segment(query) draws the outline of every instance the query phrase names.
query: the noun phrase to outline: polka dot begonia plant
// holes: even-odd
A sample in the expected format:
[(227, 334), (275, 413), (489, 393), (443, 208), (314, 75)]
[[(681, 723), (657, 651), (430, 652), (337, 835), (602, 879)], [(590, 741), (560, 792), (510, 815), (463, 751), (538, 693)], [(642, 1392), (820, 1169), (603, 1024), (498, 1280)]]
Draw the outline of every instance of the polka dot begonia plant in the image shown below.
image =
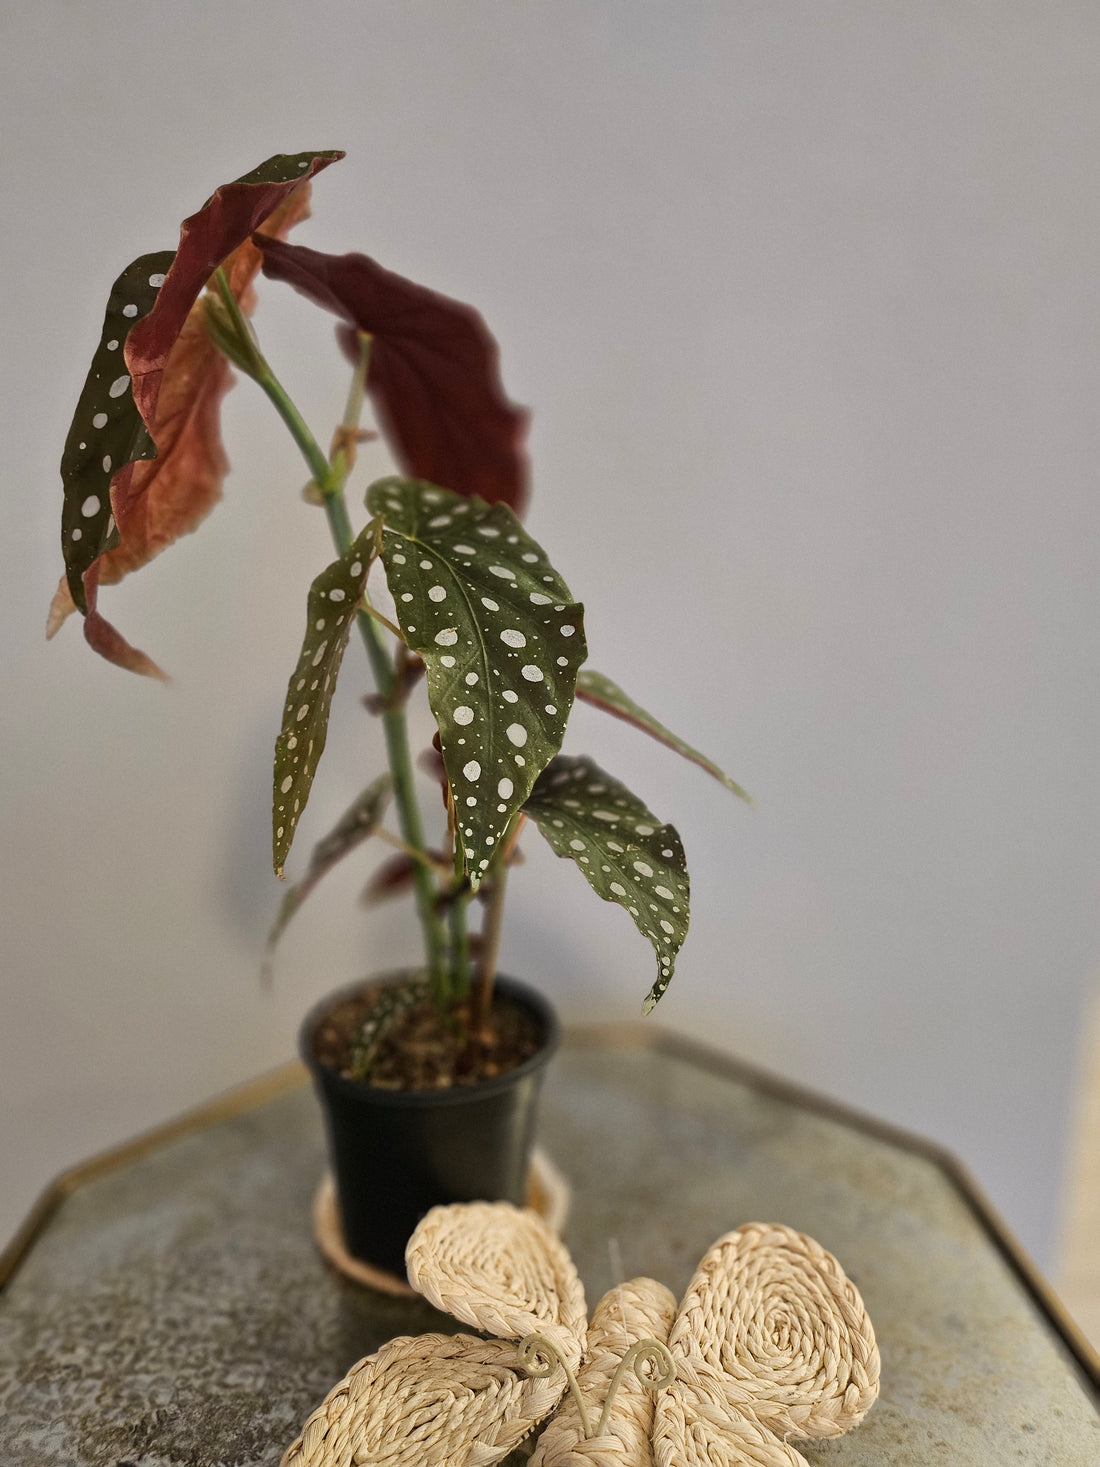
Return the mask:
[[(689, 881), (680, 836), (590, 759), (560, 752), (577, 696), (643, 730), (743, 795), (723, 771), (647, 713), (608, 678), (587, 669), (583, 609), (519, 518), (527, 500), (526, 412), (507, 400), (500, 378), (497, 346), (477, 311), (389, 271), (364, 254), (328, 255), (287, 242), (285, 235), (308, 215), (310, 179), (344, 154), (330, 151), (277, 156), (216, 192), (183, 224), (177, 249), (142, 256), (121, 273), (110, 294), (103, 328), (62, 457), (64, 576), (51, 606), (49, 634), (77, 609), (92, 648), (126, 669), (159, 677), (160, 668), (112, 627), (99, 610), (99, 589), (143, 565), (206, 516), (219, 498), (226, 466), (217, 414), (234, 366), (264, 389), (310, 468), (309, 500), (325, 508), (338, 554), (309, 586), (302, 646), (287, 689), (274, 763), (272, 858), (281, 876), (325, 746), (332, 696), (354, 626), (363, 640), (376, 690), (364, 700), (383, 722), (390, 769), (375, 775), (315, 851), (306, 873), (287, 893), (270, 938), (271, 945), (324, 872), (372, 835), (398, 846), (417, 903), (431, 988), (441, 1005), (463, 998), (474, 980), (466, 920), (476, 893), (488, 893), (486, 926), (497, 923), (505, 873), (528, 818), (558, 854), (574, 861), (598, 896), (623, 907), (655, 950), (658, 972), (644, 1006), (648, 1011), (667, 988), (689, 921)], [(264, 356), (250, 322), (259, 271), (339, 317), (338, 341), (355, 366), (348, 406), (326, 455)], [(421, 678), (436, 727), (447, 821), (443, 842), (430, 843), (414, 774), (406, 710)], [(400, 473), (370, 486), (362, 528), (355, 530), (346, 497), (367, 398)], [(486, 1014), (496, 942), (486, 936), (476, 976), (480, 1012)], [(399, 829), (383, 824), (392, 801)]]

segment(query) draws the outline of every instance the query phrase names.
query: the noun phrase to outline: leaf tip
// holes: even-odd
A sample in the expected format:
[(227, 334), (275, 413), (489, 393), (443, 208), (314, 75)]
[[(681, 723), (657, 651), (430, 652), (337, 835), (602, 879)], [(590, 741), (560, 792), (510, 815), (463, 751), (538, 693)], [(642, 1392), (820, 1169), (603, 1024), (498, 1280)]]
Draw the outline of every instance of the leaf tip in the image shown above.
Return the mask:
[(69, 616), (76, 608), (68, 586), (67, 577), (62, 576), (49, 608), (45, 630), (46, 640), (50, 640), (55, 636)]

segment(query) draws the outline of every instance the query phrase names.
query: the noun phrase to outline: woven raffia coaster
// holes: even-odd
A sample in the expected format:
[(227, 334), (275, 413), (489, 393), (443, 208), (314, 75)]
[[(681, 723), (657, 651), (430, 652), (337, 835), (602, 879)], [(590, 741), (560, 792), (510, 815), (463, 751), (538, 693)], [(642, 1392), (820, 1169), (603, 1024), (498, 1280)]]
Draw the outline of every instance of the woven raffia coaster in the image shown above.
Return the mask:
[[(404, 1278), (353, 1256), (347, 1249), (344, 1239), (333, 1176), (326, 1172), (315, 1195), (312, 1207), (312, 1227), (314, 1238), (323, 1256), (347, 1278), (394, 1297), (415, 1297), (415, 1292)], [(562, 1231), (567, 1217), (571, 1198), (571, 1189), (566, 1178), (541, 1149), (535, 1147), (528, 1176), (526, 1202), (557, 1234)]]
[(428, 1302), (481, 1334), (400, 1336), (353, 1366), (308, 1419), (282, 1459), (283, 1467), (491, 1467), (545, 1423), (528, 1467), (810, 1467), (791, 1439), (828, 1440), (857, 1427), (878, 1394), (880, 1363), (874, 1332), (858, 1291), (837, 1260), (814, 1240), (781, 1224), (750, 1223), (722, 1236), (706, 1251), (680, 1304), (664, 1285), (642, 1277), (615, 1286), (601, 1298), (588, 1324), (583, 1286), (561, 1239), (533, 1212), (501, 1202), (435, 1207), (419, 1224), (407, 1247), (408, 1279)]

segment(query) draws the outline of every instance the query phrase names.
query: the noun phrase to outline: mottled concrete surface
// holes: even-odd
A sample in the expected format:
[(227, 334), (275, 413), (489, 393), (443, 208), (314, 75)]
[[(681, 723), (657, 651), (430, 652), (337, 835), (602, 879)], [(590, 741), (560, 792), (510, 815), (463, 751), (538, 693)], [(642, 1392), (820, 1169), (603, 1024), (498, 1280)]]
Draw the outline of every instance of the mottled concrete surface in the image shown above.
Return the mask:
[[(811, 1462), (846, 1464), (1025, 1464), (1094, 1467), (1100, 1459), (1100, 1404), (951, 1180), (931, 1160), (775, 1096), (661, 1054), (569, 1047), (554, 1066), (545, 1094), (542, 1143), (571, 1178), (576, 1192), (567, 1236), (592, 1300), (612, 1282), (612, 1239), (626, 1277), (646, 1272), (682, 1290), (705, 1247), (724, 1230), (751, 1219), (781, 1221), (812, 1234), (839, 1256), (863, 1293), (880, 1339), (884, 1364), (882, 1397), (861, 1429), (838, 1442), (804, 1448)], [(0, 1298), (0, 1463), (15, 1467), (274, 1467), (305, 1416), (351, 1363), (393, 1335), (449, 1325), (426, 1305), (389, 1300), (341, 1280), (315, 1255), (308, 1233), (309, 1202), (323, 1164), (319, 1115), (304, 1088), (180, 1140), (81, 1187), (58, 1211)]]

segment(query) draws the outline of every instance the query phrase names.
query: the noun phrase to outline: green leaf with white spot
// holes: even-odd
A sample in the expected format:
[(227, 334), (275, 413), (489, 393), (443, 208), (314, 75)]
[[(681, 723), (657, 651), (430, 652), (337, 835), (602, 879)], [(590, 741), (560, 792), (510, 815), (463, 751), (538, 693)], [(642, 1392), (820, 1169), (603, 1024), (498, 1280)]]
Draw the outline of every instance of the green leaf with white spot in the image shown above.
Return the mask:
[(298, 662), (289, 684), (280, 733), (275, 747), (273, 814), (273, 862), (276, 875), (280, 877), (325, 744), (331, 698), (357, 608), (363, 597), (370, 565), (377, 552), (377, 524), (371, 520), (346, 552), (315, 579), (308, 595), (307, 628)]
[(576, 689), (577, 697), (633, 725), (705, 770), (736, 795), (751, 804), (751, 796), (712, 761), (687, 743), (639, 706), (610, 679), (590, 668), (579, 672)]
[(425, 663), (429, 701), (439, 730), (444, 761), (453, 796), (458, 839), (471, 886), (479, 884), (511, 819), (527, 798), (537, 777), (560, 748), (574, 697), (577, 673), (586, 655), (582, 610), (541, 549), (506, 506), (464, 497), (419, 481), (391, 477), (370, 487), (367, 507), (384, 521), (381, 553), (403, 636)]
[(359, 796), (329, 833), (315, 845), (306, 874), (286, 892), (267, 940), (265, 966), (266, 971), (275, 947), (290, 921), (320, 880), (343, 858), (377, 830), (392, 792), (392, 776), (387, 772), (375, 779)]
[(562, 756), (555, 758), (539, 778), (524, 808), (558, 855), (574, 860), (600, 898), (621, 905), (654, 947), (659, 974), (642, 1007), (647, 1014), (661, 998), (671, 979), (678, 951), (686, 938), (689, 920), (690, 885), (682, 843), (673, 825), (662, 824), (635, 795), (586, 757)]
[(131, 378), (124, 356), (126, 340), (133, 327), (153, 309), (160, 287), (175, 258), (174, 250), (141, 256), (125, 269), (112, 286), (101, 335), (68, 435), (61, 463), (63, 485), (62, 540), (69, 590), (78, 608), (88, 610), (84, 575), (99, 556), (118, 544), (119, 537), (112, 511), (110, 488), (115, 474), (131, 461), (154, 458), (157, 450), (133, 398)]

